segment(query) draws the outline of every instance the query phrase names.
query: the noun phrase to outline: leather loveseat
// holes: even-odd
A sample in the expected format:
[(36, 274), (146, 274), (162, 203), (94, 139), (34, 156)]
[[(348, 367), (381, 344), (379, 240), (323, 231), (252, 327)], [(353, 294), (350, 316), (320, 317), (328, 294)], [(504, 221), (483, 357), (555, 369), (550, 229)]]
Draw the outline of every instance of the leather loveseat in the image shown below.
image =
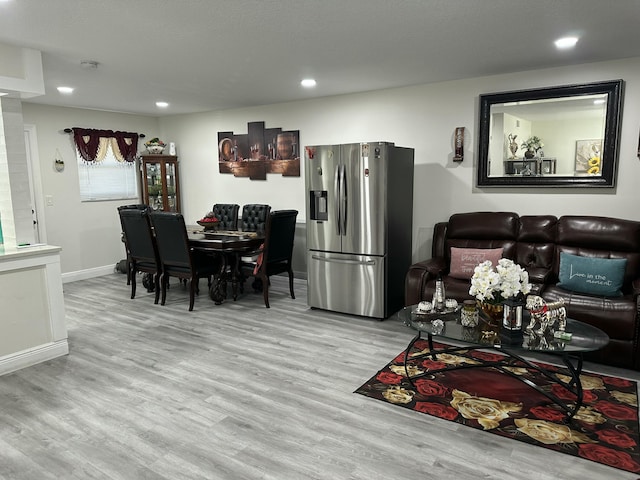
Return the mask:
[[(598, 327), (609, 335), (610, 343), (605, 349), (585, 355), (586, 359), (604, 364), (640, 370), (640, 305), (638, 297), (640, 290), (640, 222), (607, 217), (585, 216), (563, 216), (559, 218), (549, 215), (523, 216), (510, 212), (476, 212), (451, 215), (449, 221), (435, 224), (433, 236), (432, 258), (412, 264), (406, 276), (405, 291), (405, 306), (432, 299), (436, 278), (441, 275), (445, 285), (447, 297), (461, 300), (472, 298), (469, 294), (470, 279), (451, 275), (452, 250), (457, 257), (459, 249), (502, 249), (502, 257), (510, 258), (527, 270), (534, 294), (538, 294), (549, 301), (563, 299), (570, 317)], [(562, 257), (566, 260), (570, 255), (592, 259), (626, 259), (611, 263), (622, 263), (620, 274), (621, 286), (617, 294), (603, 294), (573, 290), (573, 286), (566, 287), (560, 280), (568, 277), (560, 271)]]

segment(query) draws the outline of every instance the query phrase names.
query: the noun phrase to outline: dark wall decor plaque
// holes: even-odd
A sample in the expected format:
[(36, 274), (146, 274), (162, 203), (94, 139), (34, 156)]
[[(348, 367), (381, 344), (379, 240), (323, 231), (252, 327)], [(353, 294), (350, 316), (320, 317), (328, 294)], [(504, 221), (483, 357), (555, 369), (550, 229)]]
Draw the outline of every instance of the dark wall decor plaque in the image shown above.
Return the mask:
[(300, 176), (300, 143), (298, 130), (284, 131), (280, 128), (265, 128), (265, 122), (248, 122), (247, 134), (236, 134), (230, 131), (218, 132), (218, 144), (219, 172), (224, 174), (230, 173), (237, 177), (248, 177), (253, 180), (266, 180), (266, 173), (278, 173), (284, 176)]

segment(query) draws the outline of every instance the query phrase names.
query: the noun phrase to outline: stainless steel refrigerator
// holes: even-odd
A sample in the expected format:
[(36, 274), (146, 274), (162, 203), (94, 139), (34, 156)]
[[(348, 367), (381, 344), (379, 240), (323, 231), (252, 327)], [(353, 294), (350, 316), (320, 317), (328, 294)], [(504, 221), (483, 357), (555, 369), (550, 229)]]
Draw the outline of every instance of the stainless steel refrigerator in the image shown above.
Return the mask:
[(412, 241), (414, 149), (399, 147), (387, 142), (373, 142), (338, 145), (310, 146), (305, 149), (308, 291), (308, 306), (334, 311), (382, 319), (387, 317), (403, 306), (405, 275), (411, 263)]

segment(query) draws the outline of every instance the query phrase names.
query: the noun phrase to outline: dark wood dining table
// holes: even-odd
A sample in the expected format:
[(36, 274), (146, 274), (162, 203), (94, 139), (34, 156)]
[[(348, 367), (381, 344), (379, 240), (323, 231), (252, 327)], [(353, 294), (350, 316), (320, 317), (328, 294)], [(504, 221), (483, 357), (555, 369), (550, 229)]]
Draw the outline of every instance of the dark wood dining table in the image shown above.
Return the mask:
[(221, 264), (219, 272), (215, 276), (209, 289), (209, 295), (216, 304), (221, 304), (227, 296), (227, 282), (231, 281), (233, 300), (237, 299), (240, 276), (240, 260), (243, 255), (257, 250), (264, 241), (264, 234), (256, 232), (214, 230), (206, 231), (199, 227), (188, 226), (187, 230), (189, 243), (194, 249), (213, 256), (219, 260)]

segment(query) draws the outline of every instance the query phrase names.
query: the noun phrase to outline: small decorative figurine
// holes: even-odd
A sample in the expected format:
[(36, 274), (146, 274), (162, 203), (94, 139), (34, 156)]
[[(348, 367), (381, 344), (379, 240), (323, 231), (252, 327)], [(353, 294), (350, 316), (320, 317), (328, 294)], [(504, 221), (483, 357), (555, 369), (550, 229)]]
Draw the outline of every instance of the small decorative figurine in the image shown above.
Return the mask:
[(518, 145), (516, 141), (517, 135), (509, 134), (508, 137), (509, 147), (511, 154), (510, 160), (511, 159), (515, 159), (516, 157), (516, 153), (518, 149)]
[(542, 336), (552, 332), (553, 327), (556, 326), (558, 331), (564, 332), (566, 327), (566, 310), (563, 299), (556, 302), (546, 302), (542, 297), (534, 295), (528, 295), (526, 302), (526, 307), (530, 312), (530, 323), (526, 328), (527, 332)]

